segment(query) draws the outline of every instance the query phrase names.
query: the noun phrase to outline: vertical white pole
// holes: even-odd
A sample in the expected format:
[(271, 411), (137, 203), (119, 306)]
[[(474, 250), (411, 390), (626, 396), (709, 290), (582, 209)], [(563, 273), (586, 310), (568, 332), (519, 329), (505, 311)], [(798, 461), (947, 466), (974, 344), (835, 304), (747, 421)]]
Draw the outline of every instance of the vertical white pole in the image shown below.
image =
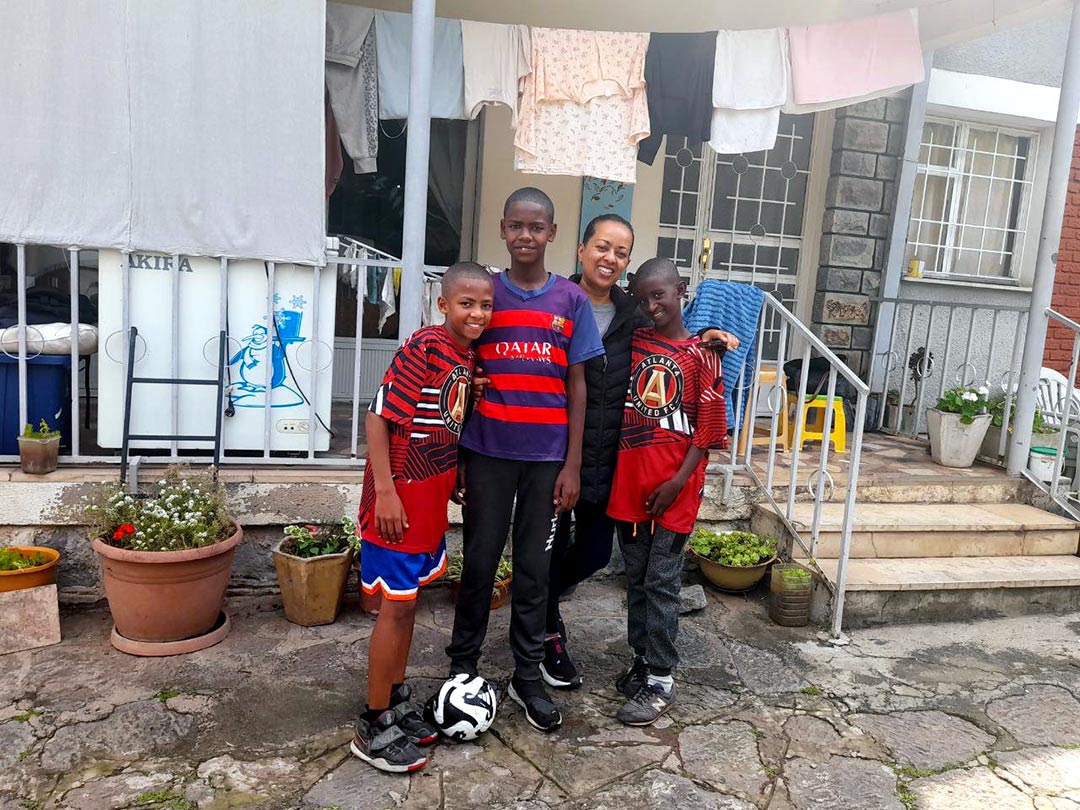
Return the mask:
[(409, 103), (407, 135), (402, 259), (403, 263), (398, 339), (402, 342), (421, 325), (423, 278), (425, 254), (430, 136), (430, 108), (435, 12), (435, 0), (413, 0)]
[[(1029, 306), (1029, 314), (1016, 403), (1014, 426), (1007, 456), (1008, 474), (1015, 476), (1021, 475), (1027, 464), (1048, 322), (1045, 312), (1051, 304), (1061, 232), (1080, 103), (1080, 0), (1074, 0), (1050, 161), (1046, 200), (1042, 219), (1034, 279)], [(1068, 380), (1070, 388), (1075, 381)]]

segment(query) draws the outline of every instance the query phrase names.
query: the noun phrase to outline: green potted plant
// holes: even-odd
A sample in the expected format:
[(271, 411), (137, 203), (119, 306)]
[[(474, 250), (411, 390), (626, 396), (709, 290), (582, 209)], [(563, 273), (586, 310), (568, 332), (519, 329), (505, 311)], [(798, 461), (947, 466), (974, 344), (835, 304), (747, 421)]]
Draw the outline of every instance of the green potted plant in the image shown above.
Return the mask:
[(10, 547), (0, 548), (0, 593), (47, 585), (55, 582), (56, 568), (61, 553), (48, 547), (29, 546), (25, 547)]
[[(991, 417), (990, 425), (981, 444), (978, 456), (994, 463), (999, 463), (1001, 458), (999, 452), (1001, 437), (1004, 421), (1005, 397), (1001, 395), (989, 400), (987, 405), (987, 409)], [(1033, 418), (1032, 429), (1032, 446), (1056, 448), (1060, 437), (1060, 430), (1046, 423), (1040, 408), (1036, 407)], [(1009, 417), (1008, 433), (1012, 433), (1015, 411), (1015, 399)]]
[(51, 429), (45, 419), (41, 419), (37, 428), (27, 424), (18, 439), (21, 469), (24, 473), (40, 475), (54, 471), (57, 466), (59, 446), (61, 435), (60, 431)]
[(748, 590), (756, 585), (764, 575), (767, 567), (776, 559), (776, 542), (773, 538), (745, 531), (714, 532), (699, 528), (695, 530), (689, 539), (688, 545), (691, 555), (695, 558), (707, 580), (721, 590), (739, 592)]
[[(502, 555), (498, 565), (491, 598), (491, 609), (496, 609), (506, 604), (509, 600), (512, 577), (512, 562), (506, 557)], [(460, 593), (463, 562), (463, 555), (460, 550), (451, 555), (448, 561), (446, 574), (451, 586), (451, 593), (452, 601), (456, 604)]]
[(91, 544), (101, 563), (106, 594), (115, 625), (111, 643), (120, 650), (143, 655), (167, 655), (198, 650), (222, 640), (228, 632), (228, 620), (222, 610), (235, 550), (244, 533), (227, 512), (224, 486), (208, 473), (198, 475), (175, 467), (144, 493), (130, 494), (119, 484), (105, 484), (85, 508), (84, 521), (90, 525)]
[(938, 401), (936, 406), (927, 410), (927, 430), (930, 443), (932, 461), (945, 467), (962, 468), (971, 466), (986, 434), (992, 418), (987, 408), (987, 386), (973, 387), (960, 386), (947, 391)]
[(769, 616), (776, 623), (783, 626), (804, 626), (809, 623), (810, 606), (813, 584), (813, 574), (810, 569), (797, 563), (777, 563), (772, 566), (770, 574)]
[(291, 622), (304, 626), (328, 625), (335, 620), (339, 612), (354, 551), (359, 549), (355, 523), (346, 515), (338, 523), (321, 525), (311, 524), (288, 525), (284, 530), (285, 536), (272, 551), (278, 581), (282, 596), (286, 618)]

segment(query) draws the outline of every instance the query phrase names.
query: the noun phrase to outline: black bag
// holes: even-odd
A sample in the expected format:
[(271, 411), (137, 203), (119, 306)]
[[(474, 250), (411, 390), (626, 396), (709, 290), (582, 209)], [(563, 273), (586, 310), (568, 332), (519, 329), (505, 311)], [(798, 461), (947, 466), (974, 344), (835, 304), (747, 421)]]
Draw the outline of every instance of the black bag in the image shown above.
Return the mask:
[[(830, 367), (829, 361), (823, 357), (812, 357), (809, 362), (807, 377), (806, 395), (808, 399), (818, 395), (824, 396), (827, 392)], [(797, 394), (802, 372), (803, 359), (795, 359), (785, 363), (783, 369), (787, 379), (787, 389), (790, 393)], [(835, 396), (845, 400), (854, 399), (850, 383), (838, 372), (836, 377), (835, 390)], [(846, 362), (846, 357), (842, 355), (836, 355), (840, 360)]]

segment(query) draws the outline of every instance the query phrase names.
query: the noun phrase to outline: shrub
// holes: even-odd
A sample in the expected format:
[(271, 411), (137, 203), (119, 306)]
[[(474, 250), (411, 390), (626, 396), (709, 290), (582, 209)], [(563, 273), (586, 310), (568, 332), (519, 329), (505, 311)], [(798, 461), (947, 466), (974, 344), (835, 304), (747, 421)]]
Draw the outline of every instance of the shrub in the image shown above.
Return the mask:
[(986, 386), (971, 388), (963, 386), (959, 386), (948, 391), (937, 401), (936, 408), (941, 412), (961, 414), (961, 424), (972, 424), (974, 417), (987, 411), (987, 398), (989, 391)]
[(0, 571), (12, 571), (23, 570), (43, 565), (49, 562), (50, 557), (39, 552), (25, 553), (9, 548), (0, 548)]
[(25, 425), (23, 433), (23, 438), (34, 439), (44, 439), (59, 438), (62, 432), (50, 428), (46, 420), (43, 417), (40, 421), (36, 430), (29, 424)]
[(359, 550), (360, 541), (356, 534), (356, 526), (353, 520), (347, 516), (343, 516), (338, 524), (301, 524), (285, 526), (284, 532), (288, 539), (280, 546), (283, 552), (299, 557), (308, 558), (342, 553), (351, 548)]

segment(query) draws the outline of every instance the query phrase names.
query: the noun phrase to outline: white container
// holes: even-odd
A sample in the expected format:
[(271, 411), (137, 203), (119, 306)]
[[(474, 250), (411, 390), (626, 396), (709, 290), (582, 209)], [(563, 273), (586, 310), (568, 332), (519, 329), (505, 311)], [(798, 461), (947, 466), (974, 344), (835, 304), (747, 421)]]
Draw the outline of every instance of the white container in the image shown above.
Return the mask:
[(1048, 447), (1031, 447), (1029, 454), (1028, 469), (1036, 480), (1047, 484), (1053, 480), (1054, 470), (1057, 458), (1057, 449)]
[(930, 441), (932, 461), (943, 466), (957, 468), (965, 468), (972, 466), (991, 421), (991, 415), (987, 413), (974, 416), (972, 424), (965, 425), (961, 421), (961, 414), (943, 412), (935, 408), (929, 408), (927, 412), (927, 431)]

